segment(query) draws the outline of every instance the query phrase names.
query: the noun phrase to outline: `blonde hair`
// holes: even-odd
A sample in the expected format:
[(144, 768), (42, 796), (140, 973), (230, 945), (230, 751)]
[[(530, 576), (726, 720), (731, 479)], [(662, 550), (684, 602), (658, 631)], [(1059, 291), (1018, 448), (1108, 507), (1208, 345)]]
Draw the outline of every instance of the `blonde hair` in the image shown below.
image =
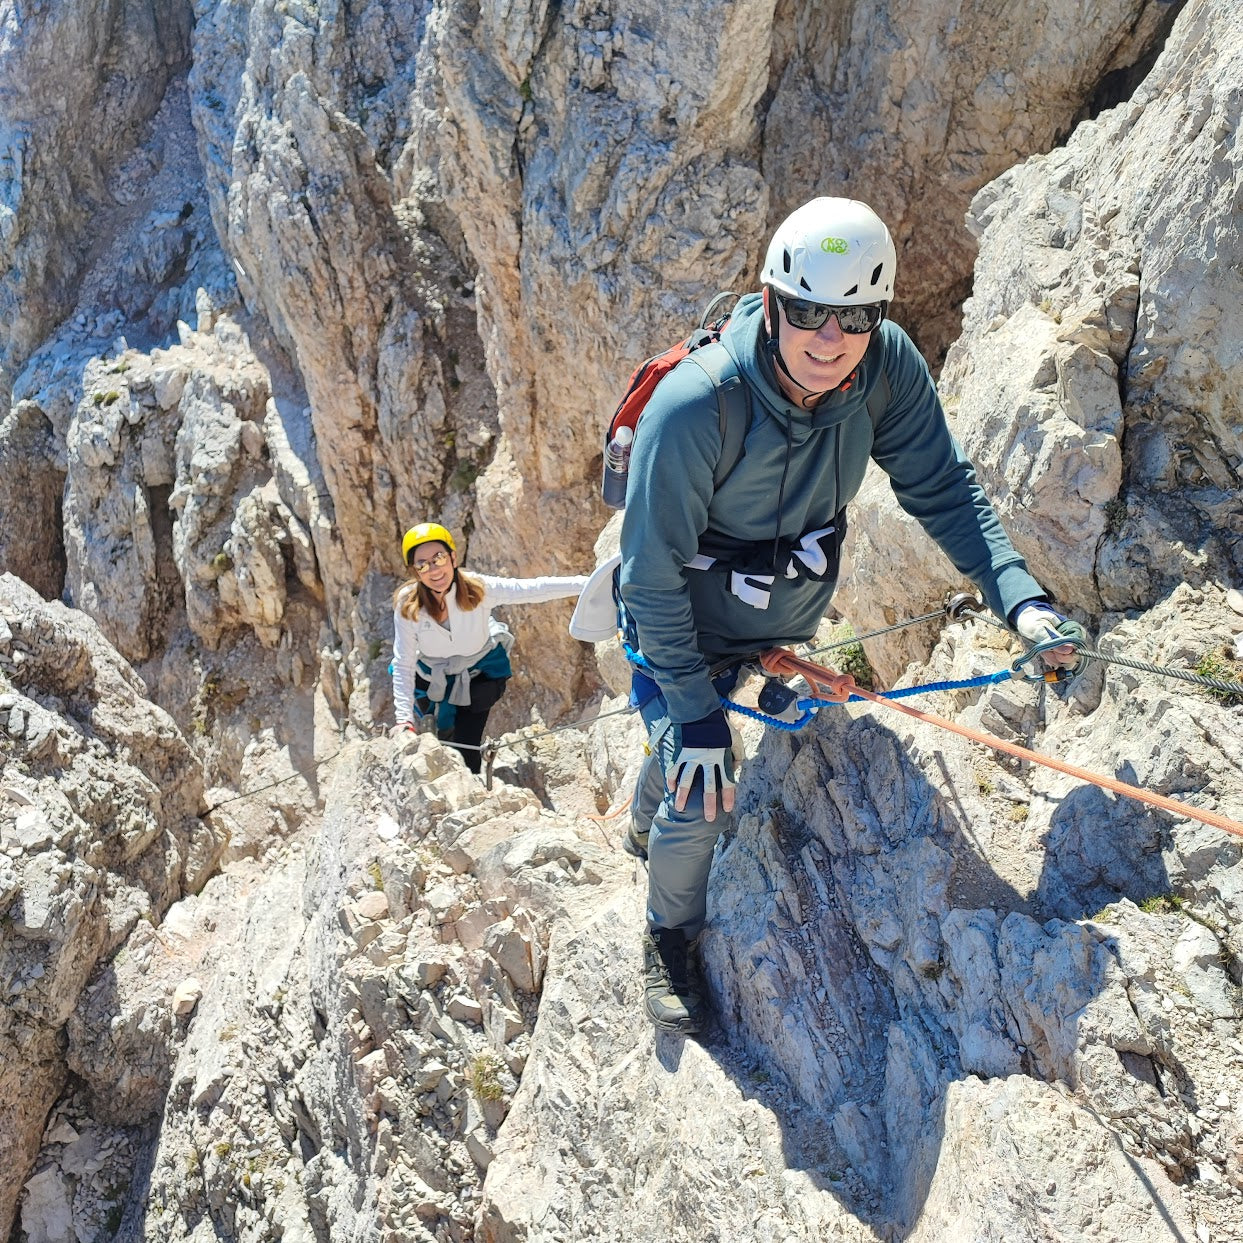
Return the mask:
[[(412, 621), (417, 620), (421, 610), (425, 609), (434, 616), (437, 610), (437, 602), (435, 597), (420, 579), (412, 567), (409, 573), (413, 576), (395, 590), (393, 597), (394, 608), (405, 618)], [(485, 592), (484, 584), (478, 579), (457, 568), (455, 573), (454, 588), (455, 601), (460, 611), (472, 611), (482, 602)]]

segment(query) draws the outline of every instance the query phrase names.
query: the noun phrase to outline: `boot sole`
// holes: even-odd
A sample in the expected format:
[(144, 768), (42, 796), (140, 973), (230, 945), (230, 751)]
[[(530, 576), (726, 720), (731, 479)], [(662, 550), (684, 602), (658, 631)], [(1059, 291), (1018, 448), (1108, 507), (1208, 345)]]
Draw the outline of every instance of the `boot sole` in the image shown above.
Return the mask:
[(659, 1031), (684, 1035), (691, 1035), (698, 1034), (702, 1029), (703, 1025), (702, 1021), (690, 1017), (680, 1020), (664, 1020), (658, 1019), (645, 1009), (645, 1015), (654, 1028)]

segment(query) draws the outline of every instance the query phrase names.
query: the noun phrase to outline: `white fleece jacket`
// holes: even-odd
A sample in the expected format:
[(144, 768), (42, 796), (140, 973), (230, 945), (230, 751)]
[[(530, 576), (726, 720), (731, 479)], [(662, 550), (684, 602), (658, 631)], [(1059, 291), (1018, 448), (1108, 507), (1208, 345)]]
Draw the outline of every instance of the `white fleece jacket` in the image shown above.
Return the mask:
[[(399, 605), (394, 611), (394, 650), (392, 671), (395, 718), (398, 724), (412, 723), (416, 672), (421, 664), (424, 680), (433, 681), (437, 674), (460, 673), (481, 659), (510, 633), (491, 617), (491, 609), (504, 605), (539, 602), (577, 596), (586, 584), (587, 576), (543, 577), (521, 579), (472, 574), (484, 585), (484, 598), (474, 610), (460, 610), (452, 592), (447, 599), (448, 617), (443, 625), (430, 618), (424, 610), (416, 622), (402, 616)], [(413, 582), (402, 593), (415, 589)]]

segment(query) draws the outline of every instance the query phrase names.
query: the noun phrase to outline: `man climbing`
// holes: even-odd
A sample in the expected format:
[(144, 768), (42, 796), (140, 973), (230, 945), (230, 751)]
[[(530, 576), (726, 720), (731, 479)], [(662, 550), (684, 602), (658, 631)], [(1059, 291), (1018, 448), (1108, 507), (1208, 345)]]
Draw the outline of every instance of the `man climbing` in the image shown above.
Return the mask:
[[(901, 506), (917, 519), (998, 616), (1033, 643), (1083, 632), (1053, 609), (1006, 534), (949, 428), (927, 365), (905, 332), (886, 317), (894, 292), (897, 253), (884, 222), (863, 202), (823, 197), (805, 204), (779, 225), (762, 267), (762, 291), (739, 299), (718, 345), (746, 391), (749, 418), (741, 461), (714, 487), (723, 439), (716, 383), (691, 356), (662, 380), (643, 412), (631, 453), (619, 576), (623, 627), (637, 655), (631, 692), (649, 731), (650, 752), (638, 777), (626, 849), (648, 861), (647, 927), (643, 937), (646, 1015), (658, 1029), (699, 1031), (705, 1014), (695, 966), (695, 944), (705, 918), (708, 875), (717, 836), (728, 827), (741, 755), (719, 702), (737, 677), (740, 659), (772, 646), (803, 642), (813, 637), (833, 595), (846, 523), (845, 506), (858, 493), (870, 457), (886, 472)], [(1074, 665), (1075, 648), (1063, 645), (1044, 654), (1050, 665)]]

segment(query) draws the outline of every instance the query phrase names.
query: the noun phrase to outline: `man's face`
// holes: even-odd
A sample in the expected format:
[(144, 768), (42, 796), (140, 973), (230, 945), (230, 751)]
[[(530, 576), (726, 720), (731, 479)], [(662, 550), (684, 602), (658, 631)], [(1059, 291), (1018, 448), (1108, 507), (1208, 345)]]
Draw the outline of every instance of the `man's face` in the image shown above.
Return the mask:
[(803, 388), (799, 389), (778, 365), (776, 372), (780, 388), (794, 404), (800, 404), (808, 391), (819, 394), (835, 389), (856, 369), (865, 354), (871, 339), (871, 332), (854, 334), (843, 333), (835, 316), (830, 315), (822, 326), (815, 330), (801, 330), (790, 325), (779, 300), (769, 287), (763, 290), (766, 323), (771, 325), (773, 314), (780, 315), (780, 350), (791, 376)]

